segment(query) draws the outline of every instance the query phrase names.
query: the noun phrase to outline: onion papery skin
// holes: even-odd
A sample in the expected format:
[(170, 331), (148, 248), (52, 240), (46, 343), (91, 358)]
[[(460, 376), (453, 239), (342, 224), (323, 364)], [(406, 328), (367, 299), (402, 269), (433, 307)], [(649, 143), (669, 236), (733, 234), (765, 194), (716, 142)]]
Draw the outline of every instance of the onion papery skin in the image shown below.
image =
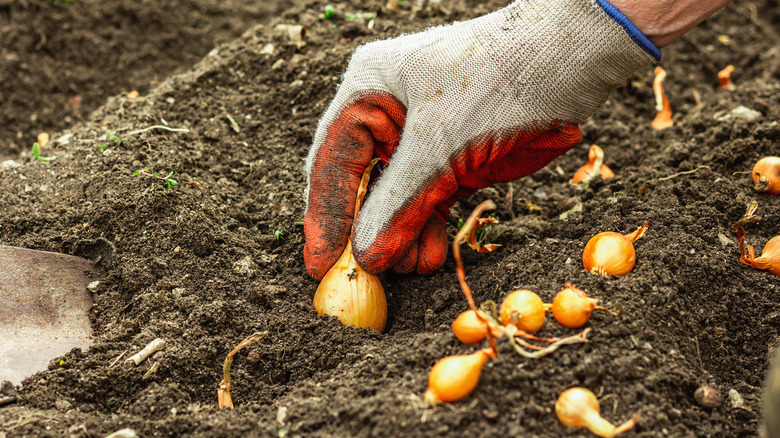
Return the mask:
[(337, 317), (343, 324), (353, 326), (372, 329), (381, 333), (385, 328), (387, 317), (387, 304), (385, 292), (378, 277), (363, 270), (357, 263), (353, 255), (351, 241), (348, 241), (346, 248), (338, 260), (325, 276), (318, 287), (314, 297), (314, 307), (320, 315), (325, 314)]
[[(754, 166), (752, 173), (752, 179), (755, 189), (761, 192), (776, 195), (780, 194), (780, 157), (772, 156), (761, 158)], [(762, 176), (765, 180), (761, 180)]]
[[(479, 318), (474, 310), (467, 310), (459, 315), (452, 324), (453, 332), (460, 341), (465, 344), (474, 344), (482, 342), (488, 335), (488, 325), (491, 323)], [(501, 337), (504, 333), (492, 322), (492, 331), (493, 337)]]
[(452, 403), (467, 397), (477, 386), (482, 369), (488, 357), (496, 357), (491, 348), (486, 348), (469, 355), (455, 355), (446, 357), (440, 360), (432, 367), (429, 377), (429, 387), (425, 394), (426, 401), (433, 405), (441, 403)]
[(603, 437), (610, 437), (614, 436), (615, 426), (600, 416), (600, 408), (598, 400), (594, 394), (588, 389), (579, 387), (574, 387), (566, 390), (560, 395), (555, 404), (556, 415), (561, 423), (567, 426), (574, 427), (586, 428), (598, 436)]
[[(592, 172), (595, 164), (589, 163), (579, 168), (575, 174), (572, 180), (572, 184), (577, 184), (587, 179)], [(606, 179), (613, 178), (615, 175), (613, 171), (609, 167), (604, 164), (602, 164), (600, 168), (600, 175), (602, 179)]]
[(520, 320), (514, 324), (517, 328), (528, 333), (534, 333), (538, 331), (543, 327), (545, 320), (546, 309), (542, 300), (537, 294), (529, 290), (521, 289), (512, 292), (505, 298), (500, 307), (500, 313), (501, 323), (504, 327), (512, 323), (512, 313), (515, 312), (520, 315)]
[(587, 296), (583, 291), (574, 287), (569, 287), (560, 291), (553, 300), (552, 307), (553, 316), (558, 323), (567, 328), (574, 329), (584, 326), (588, 322), (593, 310), (597, 307), (598, 300)]
[(602, 275), (611, 275), (622, 276), (628, 274), (634, 268), (636, 260), (635, 252), (633, 244), (631, 240), (625, 236), (619, 233), (608, 231), (596, 235), (587, 243), (583, 253), (583, 265), (588, 272), (598, 273)]
[(762, 251), (762, 255), (759, 257), (752, 260), (743, 257), (742, 261), (747, 264), (756, 268), (767, 270), (773, 275), (780, 276), (780, 235), (778, 235), (769, 240)]

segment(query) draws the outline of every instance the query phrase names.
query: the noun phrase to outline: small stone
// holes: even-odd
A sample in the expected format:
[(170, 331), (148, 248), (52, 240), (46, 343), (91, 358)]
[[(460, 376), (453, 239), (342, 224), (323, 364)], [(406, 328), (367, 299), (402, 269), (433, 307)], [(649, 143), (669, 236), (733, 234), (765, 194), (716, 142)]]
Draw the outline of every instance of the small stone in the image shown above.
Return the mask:
[(100, 281), (94, 281), (90, 283), (89, 283), (87, 287), (88, 290), (93, 293), (96, 293), (100, 285)]
[(6, 170), (19, 167), (22, 165), (12, 160), (7, 160), (0, 163), (0, 170)]
[(717, 389), (707, 385), (701, 385), (694, 393), (694, 398), (699, 405), (703, 407), (710, 408), (716, 407), (720, 405), (720, 398)]
[(285, 406), (280, 406), (277, 411), (276, 418), (277, 423), (281, 426), (284, 425), (287, 417), (287, 412), (288, 408)]
[(733, 389), (730, 389), (728, 394), (730, 403), (733, 408), (741, 408), (743, 407), (745, 403), (743, 398), (737, 390), (732, 388)]
[(65, 400), (61, 399), (55, 401), (55, 407), (56, 409), (61, 411), (65, 411), (71, 408), (72, 404), (69, 402)]
[(272, 55), (274, 52), (274, 45), (270, 43), (266, 43), (263, 47), (259, 52), (259, 54), (264, 55)]
[(286, 63), (287, 62), (283, 59), (279, 59), (272, 65), (271, 69), (274, 70), (278, 70), (282, 68), (283, 68)]
[(246, 256), (233, 264), (233, 269), (234, 273), (244, 277), (253, 278), (255, 271), (255, 264), (250, 256)]

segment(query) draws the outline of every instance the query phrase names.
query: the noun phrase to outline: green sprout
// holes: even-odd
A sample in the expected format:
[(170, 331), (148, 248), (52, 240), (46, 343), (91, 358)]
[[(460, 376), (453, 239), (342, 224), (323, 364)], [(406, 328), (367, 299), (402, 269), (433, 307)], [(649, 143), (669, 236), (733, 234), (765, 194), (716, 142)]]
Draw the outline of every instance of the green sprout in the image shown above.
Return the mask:
[[(492, 227), (492, 223), (490, 223), (480, 226), (476, 231), (476, 235), (478, 247), (481, 248), (486, 243), (486, 239)], [(457, 224), (457, 228), (461, 229), (465, 223), (463, 220), (459, 220)], [(492, 213), (485, 218), (489, 220), (496, 218), (496, 213)]]
[(174, 172), (170, 171), (165, 177), (159, 176), (157, 172), (151, 173), (148, 172), (148, 167), (146, 167), (142, 170), (138, 170), (134, 172), (136, 176), (141, 176), (141, 175), (154, 178), (165, 182), (166, 188), (168, 191), (174, 186), (178, 185), (177, 181), (171, 178)]
[(324, 9), (323, 18), (326, 20), (333, 18), (335, 14), (335, 10), (333, 6), (329, 4), (326, 4)]
[(37, 159), (46, 162), (48, 162), (53, 160), (57, 157), (53, 156), (45, 157), (40, 156), (40, 147), (39, 145), (36, 141), (32, 146), (32, 155)]
[[(106, 138), (111, 140), (118, 145), (122, 143), (122, 140), (116, 135), (116, 131), (109, 131), (105, 134), (105, 138)], [(103, 150), (107, 149), (109, 145), (108, 144), (104, 144), (99, 146), (99, 149)]]
[(275, 230), (273, 236), (274, 234), (274, 238), (277, 240), (281, 239), (284, 235), (284, 233), (280, 230)]

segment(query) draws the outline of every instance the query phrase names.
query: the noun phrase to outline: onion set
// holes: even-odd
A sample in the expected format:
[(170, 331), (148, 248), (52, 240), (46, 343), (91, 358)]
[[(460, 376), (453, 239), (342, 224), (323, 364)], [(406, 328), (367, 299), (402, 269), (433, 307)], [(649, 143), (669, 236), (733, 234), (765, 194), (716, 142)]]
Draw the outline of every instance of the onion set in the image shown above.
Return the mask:
[(487, 337), (489, 332), (495, 338), (503, 337), (503, 331), (481, 310), (467, 310), (459, 315), (452, 324), (453, 332), (460, 341), (465, 344), (474, 344), (482, 342)]
[[(371, 329), (381, 332), (384, 330), (387, 318), (387, 304), (384, 290), (378, 277), (366, 271), (358, 265), (353, 255), (351, 240), (348, 240), (346, 247), (338, 260), (323, 278), (315, 294), (313, 302), (315, 308), (320, 315), (325, 314), (338, 317), (342, 324)], [(358, 211), (366, 193), (371, 171), (378, 159), (374, 159), (365, 170), (358, 189), (355, 210), (356, 215)]]
[(755, 190), (765, 193), (776, 195), (780, 194), (780, 157), (774, 156), (770, 156), (760, 159), (754, 166), (752, 172), (752, 179)]
[(667, 74), (664, 69), (659, 66), (655, 68), (654, 75), (653, 88), (656, 102), (655, 107), (657, 113), (652, 123), (652, 127), (657, 130), (662, 130), (673, 126), (672, 113), (670, 105), (665, 95), (663, 84)]
[(600, 175), (602, 179), (607, 179), (615, 176), (614, 172), (607, 166), (603, 164), (604, 156), (603, 149), (596, 145), (592, 145), (589, 150), (588, 156), (589, 160), (588, 163), (579, 168), (572, 179), (572, 184), (577, 184), (581, 182), (587, 182), (597, 175)]
[(559, 396), (555, 404), (555, 408), (556, 414), (560, 422), (566, 426), (573, 427), (585, 428), (601, 438), (612, 438), (634, 427), (639, 416), (639, 414), (634, 415), (631, 419), (616, 427), (601, 416), (599, 403), (597, 397), (590, 390), (580, 387), (574, 387), (566, 390)]
[(500, 307), (500, 312), (501, 324), (504, 326), (513, 325), (518, 329), (528, 333), (534, 333), (540, 330), (544, 324), (545, 320), (545, 314), (547, 309), (541, 298), (535, 293), (529, 290), (521, 289), (512, 292), (505, 298)]
[(642, 226), (638, 227), (634, 232), (625, 235), (609, 231), (600, 233), (591, 238), (586, 245), (583, 254), (583, 266), (590, 272), (606, 275), (622, 276), (628, 274), (634, 267), (636, 260), (635, 252), (633, 244), (647, 232), (647, 222)]
[(587, 323), (593, 311), (597, 310), (606, 312), (614, 316), (619, 316), (618, 314), (604, 307), (597, 305), (598, 300), (590, 297), (583, 291), (577, 288), (570, 283), (566, 283), (566, 288), (560, 291), (555, 297), (552, 304), (552, 312), (554, 317), (557, 322), (565, 327), (573, 329), (581, 327)]
[(491, 348), (485, 348), (469, 355), (455, 355), (446, 357), (438, 361), (430, 371), (429, 380), (429, 385), (424, 397), (426, 401), (432, 405), (455, 402), (471, 394), (476, 387), (483, 367), (488, 358), (496, 358), (496, 352)]
[(725, 66), (725, 68), (718, 72), (717, 76), (719, 80), (719, 89), (723, 91), (724, 90), (733, 90), (736, 88), (731, 80), (731, 76), (736, 68), (732, 65)]

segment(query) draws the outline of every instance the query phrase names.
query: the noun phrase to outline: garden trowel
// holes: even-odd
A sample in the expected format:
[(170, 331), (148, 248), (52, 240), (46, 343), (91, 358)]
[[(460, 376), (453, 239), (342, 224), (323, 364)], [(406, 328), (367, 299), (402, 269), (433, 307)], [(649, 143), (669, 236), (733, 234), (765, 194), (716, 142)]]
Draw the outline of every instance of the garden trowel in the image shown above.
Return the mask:
[(86, 349), (91, 343), (92, 331), (87, 313), (93, 304), (87, 285), (102, 278), (102, 271), (90, 260), (69, 255), (0, 245), (0, 381), (8, 380), (15, 384), (21, 383), (22, 379), (47, 368), (51, 360), (68, 352), (74, 348)]

